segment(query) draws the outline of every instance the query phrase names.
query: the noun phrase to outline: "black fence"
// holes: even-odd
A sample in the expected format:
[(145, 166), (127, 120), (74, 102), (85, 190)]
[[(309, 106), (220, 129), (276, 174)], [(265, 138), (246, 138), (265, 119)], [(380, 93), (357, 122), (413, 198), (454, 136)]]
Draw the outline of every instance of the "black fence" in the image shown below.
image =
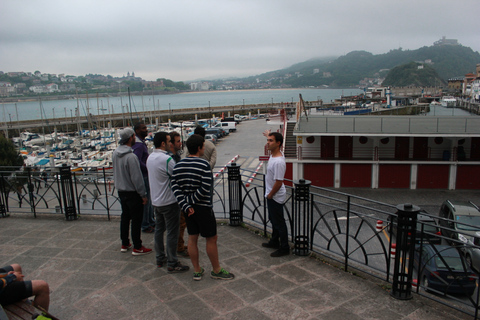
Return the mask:
[[(411, 299), (414, 292), (478, 318), (479, 301), (480, 237), (480, 225), (470, 224), (441, 217), (434, 213), (428, 213), (412, 204), (393, 205), (344, 193), (331, 189), (312, 186), (308, 180), (287, 181), (287, 200), (285, 204), (285, 217), (289, 231), (289, 238), (293, 245), (293, 253), (300, 255), (316, 254), (334, 261), (347, 272), (362, 271), (389, 283), (391, 295), (398, 299)], [(121, 208), (113, 183), (112, 171), (105, 168), (90, 171), (86, 168), (73, 172), (70, 167), (53, 168), (50, 172), (40, 172), (30, 168), (19, 170), (2, 166), (0, 170), (0, 216), (5, 217), (16, 212), (29, 212), (35, 217), (44, 214), (60, 214), (73, 223), (83, 214), (103, 215), (108, 219), (113, 215), (120, 215)], [(257, 229), (267, 237), (271, 232), (264, 196), (264, 174), (242, 169), (232, 162), (227, 171), (216, 174), (214, 196), (214, 208), (217, 218), (227, 219), (231, 226), (248, 225)]]

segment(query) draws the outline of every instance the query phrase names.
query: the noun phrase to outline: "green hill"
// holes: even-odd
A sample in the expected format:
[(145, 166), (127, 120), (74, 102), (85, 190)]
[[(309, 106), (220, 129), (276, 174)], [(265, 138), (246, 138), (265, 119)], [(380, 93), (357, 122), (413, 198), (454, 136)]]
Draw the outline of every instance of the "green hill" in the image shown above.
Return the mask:
[(407, 64), (395, 67), (388, 73), (382, 85), (387, 86), (405, 87), (406, 86), (418, 86), (422, 87), (429, 86), (441, 86), (446, 85), (446, 82), (441, 79), (433, 68), (428, 65), (424, 64), (413, 62)]
[(354, 51), (338, 58), (313, 59), (302, 63), (297, 64), (285, 69), (270, 72), (244, 79), (248, 82), (257, 79), (269, 82), (273, 85), (289, 85), (293, 87), (318, 86), (326, 85), (331, 86), (356, 86), (363, 78), (372, 78), (380, 76), (385, 76), (388, 71), (398, 66), (404, 65), (414, 61), (423, 62), (427, 60), (432, 61), (430, 65), (443, 81), (453, 77), (461, 76), (474, 70), (477, 63), (480, 63), (480, 53), (473, 51), (470, 47), (458, 46), (437, 46), (423, 47), (416, 50), (408, 50), (396, 49), (384, 54), (375, 55), (365, 51)]

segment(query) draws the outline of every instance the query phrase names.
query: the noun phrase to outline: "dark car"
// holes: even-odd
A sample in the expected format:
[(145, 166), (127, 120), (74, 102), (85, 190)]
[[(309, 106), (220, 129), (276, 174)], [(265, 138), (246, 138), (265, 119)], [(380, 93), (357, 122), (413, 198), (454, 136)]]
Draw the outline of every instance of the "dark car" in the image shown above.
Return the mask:
[(417, 271), (418, 275), (418, 280), (425, 289), (444, 294), (464, 294), (470, 296), (473, 294), (476, 288), (476, 282), (477, 276), (470, 268), (464, 259), (456, 249), (450, 246), (438, 245), (417, 245), (415, 249), (414, 258), (414, 267)]
[(215, 134), (218, 138), (222, 138), (223, 136), (223, 130), (222, 130), (218, 128), (207, 128), (206, 130), (206, 134)]
[[(441, 244), (441, 237), (440, 239), (441, 232), (438, 224), (434, 218), (428, 215), (428, 213), (423, 209), (417, 216), (416, 232), (415, 243), (420, 243), (420, 242), (432, 244)], [(396, 236), (397, 219), (394, 215), (392, 218), (392, 223), (390, 229), (391, 233)]]

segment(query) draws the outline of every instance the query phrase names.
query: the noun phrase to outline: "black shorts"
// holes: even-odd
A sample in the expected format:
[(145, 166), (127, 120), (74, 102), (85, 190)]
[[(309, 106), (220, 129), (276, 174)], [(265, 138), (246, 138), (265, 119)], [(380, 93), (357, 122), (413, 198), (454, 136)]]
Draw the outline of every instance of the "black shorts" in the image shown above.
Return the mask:
[[(32, 281), (14, 281), (5, 287), (0, 293), (0, 305), (6, 305), (18, 302), (29, 297), (33, 296)], [(0, 273), (7, 273), (14, 270), (10, 265), (6, 267), (0, 268)]]
[(195, 213), (189, 216), (185, 213), (185, 216), (188, 234), (191, 235), (196, 235), (200, 234), (201, 236), (206, 238), (215, 236), (217, 233), (217, 228), (215, 216), (213, 211), (211, 207), (199, 206), (195, 205), (193, 206)]

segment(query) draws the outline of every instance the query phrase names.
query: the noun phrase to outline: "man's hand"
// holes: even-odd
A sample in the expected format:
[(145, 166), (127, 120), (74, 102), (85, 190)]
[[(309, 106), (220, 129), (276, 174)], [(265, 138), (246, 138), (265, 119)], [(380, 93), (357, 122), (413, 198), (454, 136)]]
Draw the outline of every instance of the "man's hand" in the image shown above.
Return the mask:
[(267, 136), (272, 132), (270, 131), (272, 130), (268, 129), (264, 131), (263, 134), (265, 137), (269, 137)]
[(145, 205), (147, 204), (148, 200), (148, 198), (147, 197), (143, 197), (142, 200), (142, 204)]
[(189, 217), (190, 216), (194, 214), (194, 208), (190, 207), (187, 211)]
[(14, 271), (11, 271), (7, 274), (14, 274), (16, 277), (17, 278), (13, 281), (23, 281), (24, 277), (24, 275), (22, 273)]

